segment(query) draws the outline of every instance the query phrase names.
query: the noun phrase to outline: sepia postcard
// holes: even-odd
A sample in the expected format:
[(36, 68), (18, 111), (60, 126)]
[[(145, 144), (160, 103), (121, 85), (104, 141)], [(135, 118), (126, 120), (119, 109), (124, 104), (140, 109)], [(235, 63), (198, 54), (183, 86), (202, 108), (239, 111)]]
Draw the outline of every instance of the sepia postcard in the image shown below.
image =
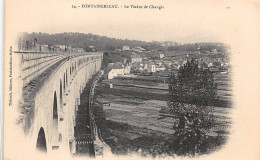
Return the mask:
[(187, 160), (260, 159), (260, 52), (260, 1), (254, 0), (91, 0), (5, 0), (4, 45), (4, 119), (3, 158), (7, 160), (37, 160), (41, 159), (76, 160)]

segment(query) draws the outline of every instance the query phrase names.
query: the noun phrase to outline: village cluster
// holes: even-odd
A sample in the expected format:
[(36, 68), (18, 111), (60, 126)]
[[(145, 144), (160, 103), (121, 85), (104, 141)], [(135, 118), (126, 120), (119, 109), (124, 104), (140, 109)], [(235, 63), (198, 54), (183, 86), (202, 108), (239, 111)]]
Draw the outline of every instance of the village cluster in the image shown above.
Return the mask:
[(129, 46), (123, 46), (122, 50), (119, 50), (121, 54), (128, 53), (130, 57), (125, 57), (122, 62), (109, 63), (107, 68), (104, 73), (107, 75), (107, 79), (113, 79), (114, 77), (126, 75), (135, 75), (152, 76), (156, 74), (160, 74), (161, 76), (165, 76), (171, 71), (176, 71), (190, 59), (194, 59), (198, 61), (199, 65), (197, 66), (203, 70), (207, 70), (211, 71), (215, 73), (219, 73), (223, 74), (228, 73), (230, 67), (230, 63), (228, 58), (223, 56), (222, 54), (215, 49), (202, 54), (200, 51), (194, 52), (186, 52), (179, 54), (174, 54), (174, 52), (153, 50), (149, 51), (141, 47), (135, 47), (131, 49)]

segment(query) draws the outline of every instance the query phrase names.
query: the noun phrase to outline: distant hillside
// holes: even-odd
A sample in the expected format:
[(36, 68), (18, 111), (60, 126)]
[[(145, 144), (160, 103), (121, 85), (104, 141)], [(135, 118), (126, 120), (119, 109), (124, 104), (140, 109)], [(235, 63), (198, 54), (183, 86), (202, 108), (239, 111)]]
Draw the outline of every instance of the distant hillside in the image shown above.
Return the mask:
[(128, 45), (131, 48), (136, 46), (140, 46), (145, 48), (149, 48), (152, 44), (147, 42), (134, 40), (129, 40), (125, 39), (125, 40), (113, 38), (109, 38), (109, 37), (90, 34), (78, 33), (71, 32), (69, 33), (59, 33), (55, 34), (41, 33), (23, 33), (23, 39), (27, 41), (32, 41), (36, 38), (37, 39), (37, 43), (41, 44), (54, 45), (56, 44), (65, 45), (65, 41), (67, 46), (78, 47), (85, 49), (87, 52), (87, 50), (90, 45), (94, 45), (97, 50), (101, 51), (116, 50), (114, 49), (119, 48), (121, 49), (124, 45)]
[(36, 40), (38, 44), (53, 45), (59, 44), (60, 45), (65, 45), (71, 46), (75, 48), (82, 48), (86, 51), (89, 51), (89, 46), (93, 45), (99, 51), (113, 51), (116, 49), (121, 49), (125, 44), (131, 48), (138, 46), (142, 47), (148, 51), (153, 50), (158, 50), (163, 52), (168, 51), (197, 51), (199, 47), (201, 52), (207, 51), (211, 51), (213, 48), (221, 52), (225, 51), (225, 45), (220, 43), (205, 43), (183, 44), (177, 44), (173, 46), (163, 46), (163, 44), (159, 42), (147, 42), (135, 40), (122, 39), (110, 38), (105, 36), (101, 36), (88, 33), (89, 34), (72, 32), (66, 33), (58, 33), (54, 34), (42, 33), (38, 33), (32, 32), (34, 33), (23, 33), (23, 40), (32, 42)]

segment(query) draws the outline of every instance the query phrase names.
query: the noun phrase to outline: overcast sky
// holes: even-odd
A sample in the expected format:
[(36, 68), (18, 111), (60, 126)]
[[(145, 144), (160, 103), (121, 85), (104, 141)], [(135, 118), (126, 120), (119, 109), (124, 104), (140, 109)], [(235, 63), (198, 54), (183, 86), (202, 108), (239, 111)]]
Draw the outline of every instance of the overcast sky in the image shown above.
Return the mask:
[[(149, 41), (166, 41), (189, 42), (203, 42), (207, 41), (214, 42), (219, 42), (225, 40), (230, 31), (234, 31), (237, 26), (236, 24), (241, 24), (240, 18), (251, 15), (240, 14), (243, 3), (237, 4), (231, 1), (220, 1), (216, 0), (206, 1), (197, 1), (199, 0), (188, 1), (176, 0), (178, 1), (162, 0), (155, 0), (151, 1), (143, 0), (123, 0), (119, 1), (111, 0), (54, 0), (56, 1), (46, 0), (42, 1), (38, 0), (11, 0), (6, 4), (11, 6), (8, 11), (8, 21), (13, 24), (12, 29), (21, 32), (47, 32), (51, 33), (70, 32), (76, 32), (89, 33), (124, 39), (131, 39)], [(71, 8), (72, 5), (80, 5), (82, 4), (106, 4), (110, 5), (117, 4), (120, 6), (135, 4), (136, 5), (151, 5), (158, 6), (163, 5), (164, 9), (160, 10), (154, 9), (126, 9), (122, 8), (118, 9), (84, 9), (80, 8), (76, 9)], [(11, 1), (15, 2), (13, 5)]]

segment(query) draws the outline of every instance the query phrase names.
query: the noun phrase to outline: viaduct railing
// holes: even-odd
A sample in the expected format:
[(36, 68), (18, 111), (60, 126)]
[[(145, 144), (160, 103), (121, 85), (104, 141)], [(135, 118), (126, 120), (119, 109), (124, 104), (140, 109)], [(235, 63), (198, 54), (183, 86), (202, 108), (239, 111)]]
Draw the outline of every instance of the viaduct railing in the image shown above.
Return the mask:
[[(77, 112), (77, 116), (76, 116), (78, 128), (79, 130), (80, 124), (82, 128), (80, 129), (81, 133), (76, 133), (75, 139), (76, 145), (76, 150), (78, 155), (87, 154), (92, 157), (95, 157), (94, 141), (96, 140), (97, 136), (103, 140), (98, 133), (98, 130), (95, 122), (95, 118), (93, 113), (94, 109), (94, 99), (95, 87), (97, 83), (99, 78), (102, 74), (100, 71), (95, 74), (93, 80), (92, 78), (90, 82), (92, 82), (89, 87), (87, 86), (86, 88), (88, 92), (86, 97), (83, 97), (88, 101), (82, 102), (84, 103), (80, 105), (81, 110)], [(85, 106), (85, 109), (81, 108)], [(82, 122), (86, 122), (83, 125)], [(81, 132), (84, 131), (86, 132)]]

